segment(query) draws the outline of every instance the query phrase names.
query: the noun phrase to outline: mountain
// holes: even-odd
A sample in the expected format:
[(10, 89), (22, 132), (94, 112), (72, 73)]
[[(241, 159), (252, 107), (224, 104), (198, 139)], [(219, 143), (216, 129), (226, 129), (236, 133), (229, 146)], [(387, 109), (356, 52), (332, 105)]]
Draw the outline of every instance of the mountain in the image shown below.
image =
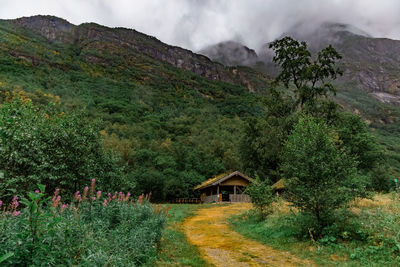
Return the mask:
[(256, 64), (258, 60), (257, 54), (254, 50), (247, 47), (237, 42), (231, 41), (224, 41), (226, 42), (221, 42), (217, 44), (209, 46), (199, 51), (199, 53), (204, 55), (215, 61), (227, 66), (238, 66), (236, 65), (252, 66)]
[[(361, 30), (349, 25), (333, 23), (325, 23), (316, 28), (306, 30), (299, 26), (291, 30), (284, 34), (299, 40), (307, 42), (313, 51), (317, 51), (330, 44), (343, 56), (340, 65), (344, 72), (344, 76), (340, 80), (342, 86), (355, 85), (360, 89), (368, 93), (382, 102), (400, 105), (400, 82), (398, 74), (400, 71), (400, 41), (383, 38), (374, 38)], [(264, 55), (269, 53), (265, 51)]]
[[(400, 41), (383, 38), (375, 38), (363, 31), (350, 25), (334, 23), (324, 23), (320, 25), (299, 24), (280, 36), (290, 36), (300, 41), (306, 41), (311, 51), (315, 53), (321, 49), (331, 44), (344, 58), (338, 64), (345, 73), (336, 83), (339, 90), (338, 101), (349, 108), (355, 108), (361, 111), (372, 105), (377, 105), (369, 98), (373, 98), (382, 103), (400, 106), (400, 65)], [(199, 52), (214, 60), (229, 65), (244, 65), (249, 66), (272, 77), (276, 76), (279, 70), (272, 61), (273, 51), (269, 49), (269, 44), (264, 44), (257, 53), (248, 53), (244, 51), (255, 51), (238, 43), (226, 42), (207, 47)], [(381, 116), (366, 110), (365, 115), (370, 120), (391, 120), (395, 118), (387, 118), (385, 113)]]
[[(92, 23), (87, 23), (76, 26), (63, 19), (50, 16), (35, 16), (21, 18), (11, 22), (12, 24), (39, 34), (49, 41), (77, 46), (80, 53), (89, 50), (103, 51), (104, 55), (112, 52), (113, 56), (130, 57), (135, 54), (139, 54), (142, 56), (147, 56), (158, 61), (169, 64), (175, 67), (183, 69), (214, 81), (220, 81), (232, 84), (245, 85), (251, 90), (258, 82), (253, 83), (253, 78), (266, 81), (267, 78), (252, 71), (248, 71), (235, 68), (228, 68), (222, 65), (212, 61), (208, 58), (179, 47), (166, 45), (155, 38), (138, 32), (134, 30), (122, 28), (116, 28), (112, 29)], [(97, 54), (90, 53), (85, 56), (86, 61), (90, 63), (106, 63), (103, 57)]]

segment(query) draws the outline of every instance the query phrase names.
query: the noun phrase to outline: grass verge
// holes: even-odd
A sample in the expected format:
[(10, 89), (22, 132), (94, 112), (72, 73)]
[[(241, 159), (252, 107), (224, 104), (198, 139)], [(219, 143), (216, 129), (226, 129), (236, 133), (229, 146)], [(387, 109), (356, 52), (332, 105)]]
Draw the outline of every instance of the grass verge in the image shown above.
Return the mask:
[[(311, 260), (322, 266), (400, 266), (400, 198), (394, 194), (387, 195), (377, 195), (371, 200), (362, 199), (354, 202), (351, 206), (352, 215), (348, 226), (349, 231), (340, 231), (340, 237), (328, 234), (318, 241), (312, 241), (310, 237), (299, 236), (299, 225), (296, 225), (296, 212), (288, 208), (287, 203), (281, 200), (275, 204), (274, 213), (265, 220), (260, 220), (258, 216), (251, 212), (232, 218), (231, 225), (234, 230), (247, 237), (253, 239), (280, 250), (287, 251), (301, 258)], [(358, 233), (360, 237), (357, 241), (348, 237), (354, 232)]]
[(197, 209), (206, 207), (206, 205), (186, 204), (170, 204), (165, 207), (169, 208), (168, 215), (168, 221), (166, 229), (164, 230), (161, 245), (161, 252), (159, 258), (155, 264), (155, 266), (184, 266), (203, 267), (210, 266), (200, 255), (200, 253), (196, 246), (193, 245), (188, 242), (182, 228), (182, 224), (185, 219), (193, 214)]

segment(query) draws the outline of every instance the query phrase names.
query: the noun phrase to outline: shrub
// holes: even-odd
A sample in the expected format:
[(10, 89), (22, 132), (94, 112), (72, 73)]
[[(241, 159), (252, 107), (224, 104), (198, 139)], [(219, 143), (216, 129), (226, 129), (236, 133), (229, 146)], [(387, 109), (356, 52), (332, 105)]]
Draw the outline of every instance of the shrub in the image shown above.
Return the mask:
[(121, 192), (102, 196), (102, 191), (94, 192), (94, 180), (91, 187), (86, 187), (81, 195), (79, 191), (75, 193), (74, 200), (68, 204), (61, 202), (61, 197), (57, 189), (52, 198), (46, 197), (43, 186), (34, 193), (29, 193), (27, 198), (22, 198), (21, 202), (25, 207), (18, 212), (18, 197), (14, 197), (13, 202), (0, 212), (0, 255), (10, 256), (2, 261), (3, 266), (35, 265), (33, 266), (46, 265), (121, 266), (132, 266), (144, 264), (156, 256), (157, 248), (165, 222), (165, 214), (160, 210), (155, 209), (142, 195), (137, 201), (132, 200), (129, 193), (125, 195)]
[(33, 106), (32, 101), (17, 99), (13, 102), (1, 104), (0, 109), (0, 195), (10, 196), (16, 192), (24, 193), (34, 189), (35, 185), (39, 183), (46, 184), (49, 191), (53, 192), (58, 185), (67, 192), (71, 192), (82, 186), (86, 177), (97, 177), (104, 187), (109, 186), (120, 188), (123, 178), (121, 169), (117, 164), (117, 160), (103, 149), (100, 135), (96, 124), (89, 122), (80, 115), (76, 114), (70, 115), (56, 112), (55, 108), (50, 104), (44, 107)]
[(253, 204), (255, 208), (258, 212), (261, 218), (265, 218), (266, 216), (272, 212), (272, 206), (271, 206), (274, 200), (273, 191), (270, 185), (268, 180), (263, 181), (261, 182), (258, 178), (257, 181), (253, 183), (252, 183), (247, 187), (246, 192), (250, 197)]

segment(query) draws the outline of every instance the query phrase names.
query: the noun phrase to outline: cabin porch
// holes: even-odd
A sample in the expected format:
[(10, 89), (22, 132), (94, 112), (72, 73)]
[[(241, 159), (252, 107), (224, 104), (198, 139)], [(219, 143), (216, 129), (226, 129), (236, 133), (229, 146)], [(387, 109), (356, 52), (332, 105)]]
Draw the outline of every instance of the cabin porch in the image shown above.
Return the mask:
[(244, 192), (245, 188), (244, 186), (234, 185), (223, 185), (221, 186), (217, 185), (219, 186), (206, 188), (202, 193), (200, 198), (203, 203), (222, 202), (250, 202), (250, 197), (246, 194)]

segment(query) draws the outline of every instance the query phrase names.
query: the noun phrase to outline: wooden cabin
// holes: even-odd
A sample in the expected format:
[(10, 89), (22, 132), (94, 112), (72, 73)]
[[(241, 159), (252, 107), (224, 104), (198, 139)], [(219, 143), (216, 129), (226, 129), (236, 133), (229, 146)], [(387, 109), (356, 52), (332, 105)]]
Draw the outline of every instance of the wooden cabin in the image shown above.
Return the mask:
[(250, 202), (250, 197), (244, 193), (245, 188), (254, 180), (243, 174), (238, 171), (227, 174), (222, 174), (215, 177), (207, 180), (202, 183), (194, 188), (194, 190), (200, 190), (200, 198), (201, 202), (205, 203), (220, 202)]

